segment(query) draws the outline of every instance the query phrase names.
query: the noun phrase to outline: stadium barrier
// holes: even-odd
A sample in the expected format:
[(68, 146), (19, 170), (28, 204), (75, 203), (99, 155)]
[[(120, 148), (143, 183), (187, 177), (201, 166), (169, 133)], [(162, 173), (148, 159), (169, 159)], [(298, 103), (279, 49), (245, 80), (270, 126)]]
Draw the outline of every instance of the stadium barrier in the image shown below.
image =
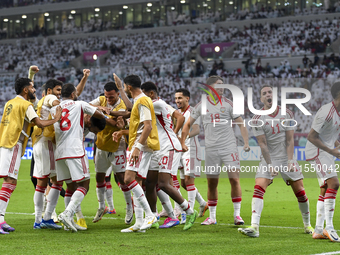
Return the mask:
[[(259, 146), (251, 146), (251, 151), (249, 152), (244, 152), (243, 150), (243, 146), (238, 146), (239, 154), (239, 158), (242, 162), (242, 160), (246, 160), (253, 161), (260, 160), (261, 150)], [(303, 147), (295, 146), (294, 153), (295, 156), (298, 161), (302, 161), (306, 160), (305, 155), (305, 147)], [(33, 151), (32, 147), (26, 147), (25, 153), (22, 159), (28, 159), (28, 160), (32, 158)], [(85, 149), (88, 157), (89, 159), (93, 159), (93, 148), (91, 147), (86, 147)], [(206, 159), (205, 158), (205, 147), (201, 147), (202, 156), (202, 160)]]

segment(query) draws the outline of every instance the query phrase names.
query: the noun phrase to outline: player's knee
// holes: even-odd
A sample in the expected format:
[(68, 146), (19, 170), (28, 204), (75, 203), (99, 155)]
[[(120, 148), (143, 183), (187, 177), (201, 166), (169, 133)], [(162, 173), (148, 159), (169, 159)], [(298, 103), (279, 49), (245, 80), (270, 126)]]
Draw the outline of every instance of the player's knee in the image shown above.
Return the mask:
[(232, 187), (233, 186), (238, 186), (239, 184), (240, 183), (238, 178), (230, 178), (229, 181)]

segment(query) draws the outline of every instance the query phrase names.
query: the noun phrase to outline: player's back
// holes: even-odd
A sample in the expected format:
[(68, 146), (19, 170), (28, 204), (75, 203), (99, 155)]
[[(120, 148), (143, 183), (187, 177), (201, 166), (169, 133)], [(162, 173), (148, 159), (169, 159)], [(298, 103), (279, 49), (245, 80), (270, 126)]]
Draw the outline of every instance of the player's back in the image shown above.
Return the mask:
[(66, 158), (77, 158), (82, 157), (85, 153), (83, 142), (84, 132), (84, 113), (92, 115), (97, 108), (93, 107), (82, 101), (65, 100), (60, 103), (62, 110), (62, 116), (60, 120), (54, 124), (55, 131), (56, 145), (56, 160)]
[(165, 150), (174, 149), (177, 151), (181, 151), (181, 145), (176, 135), (173, 130), (172, 115), (175, 110), (175, 109), (170, 106), (164, 101), (161, 99), (157, 99), (159, 100), (153, 100), (153, 102), (156, 118), (160, 144), (161, 148), (161, 150)]

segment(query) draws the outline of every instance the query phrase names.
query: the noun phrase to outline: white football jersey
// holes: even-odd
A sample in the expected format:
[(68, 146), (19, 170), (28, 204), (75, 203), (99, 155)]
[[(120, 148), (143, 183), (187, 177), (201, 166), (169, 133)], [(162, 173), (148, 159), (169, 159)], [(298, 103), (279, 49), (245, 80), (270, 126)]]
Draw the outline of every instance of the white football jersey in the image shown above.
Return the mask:
[(159, 139), (160, 145), (160, 150), (163, 151), (171, 150), (182, 151), (182, 148), (180, 143), (176, 135), (173, 130), (172, 115), (175, 110), (174, 108), (169, 105), (164, 101), (161, 99), (157, 99), (159, 100), (153, 100), (153, 104), (155, 113)]
[(45, 96), (44, 101), (42, 106), (40, 119), (44, 120), (48, 120), (48, 119), (50, 113), (50, 109), (54, 106), (52, 105), (55, 100), (59, 100), (58, 99), (55, 95), (50, 94), (50, 95)]
[(278, 110), (276, 114), (264, 115), (254, 115), (251, 122), (253, 132), (255, 137), (262, 135), (265, 135), (266, 141), (270, 156), (273, 159), (285, 159), (288, 157), (286, 149), (286, 131), (293, 130), (295, 125), (293, 113), (288, 109), (286, 111), (286, 115), (282, 114), (280, 106), (278, 106)]
[(235, 135), (231, 123), (235, 119), (241, 116), (239, 115), (233, 115), (233, 106), (232, 102), (228, 99), (224, 97), (221, 98), (222, 106), (219, 101), (215, 104), (208, 95), (204, 95), (207, 97), (206, 114), (201, 116), (201, 112), (202, 102), (198, 103), (195, 107), (191, 115), (194, 119), (198, 119), (199, 115), (202, 117), (205, 135), (205, 146), (207, 149), (222, 150), (226, 151), (226, 153), (232, 153), (237, 152), (237, 145)]
[[(198, 135), (195, 136), (190, 138), (186, 138), (185, 143), (185, 145), (189, 148), (189, 152), (188, 154), (192, 155), (196, 155), (195, 157), (199, 160), (201, 160), (201, 151), (200, 144), (198, 139)], [(179, 110), (178, 110), (185, 118), (184, 124), (185, 123), (190, 119), (190, 118), (193, 107), (191, 107), (190, 104), (184, 112), (182, 112)], [(193, 125), (198, 124), (196, 125), (200, 125), (200, 118), (197, 118)], [(183, 126), (179, 131), (178, 134), (180, 138), (181, 136)]]
[[(333, 102), (331, 102), (321, 107), (316, 114), (311, 127), (313, 129), (318, 133), (320, 138), (326, 146), (330, 148), (334, 148), (334, 145), (340, 133), (340, 114), (337, 110)], [(311, 142), (307, 141), (305, 152), (307, 160), (311, 160), (318, 156), (320, 149), (313, 144)]]
[[(83, 101), (64, 100), (60, 104), (62, 111), (62, 116), (60, 120), (54, 124), (55, 132), (56, 145), (55, 156), (56, 160), (68, 158), (79, 158), (85, 155), (84, 142), (83, 144), (84, 134), (84, 113), (85, 113), (91, 116), (96, 112), (96, 108)], [(51, 109), (51, 112), (55, 114), (56, 107)]]

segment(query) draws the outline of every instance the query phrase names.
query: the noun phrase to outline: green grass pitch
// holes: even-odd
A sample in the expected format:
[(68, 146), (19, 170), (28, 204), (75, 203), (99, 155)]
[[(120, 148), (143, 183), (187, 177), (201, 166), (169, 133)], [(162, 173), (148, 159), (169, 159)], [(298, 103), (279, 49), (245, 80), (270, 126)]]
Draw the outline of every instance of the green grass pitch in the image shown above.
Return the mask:
[[(326, 240), (313, 240), (311, 236), (303, 233), (303, 223), (296, 199), (291, 189), (279, 178), (275, 179), (273, 184), (268, 188), (264, 198), (264, 208), (261, 219), (260, 238), (250, 238), (243, 236), (236, 231), (238, 227), (233, 225), (233, 208), (230, 196), (230, 185), (227, 178), (221, 178), (219, 185), (219, 195), (217, 211), (217, 225), (209, 226), (201, 226), (200, 224), (209, 214), (202, 218), (198, 218), (196, 223), (189, 231), (182, 231), (183, 225), (170, 229), (152, 229), (144, 233), (121, 233), (120, 230), (128, 226), (124, 224), (125, 206), (123, 195), (113, 180), (114, 202), (117, 213), (116, 215), (105, 215), (102, 220), (97, 223), (92, 223), (92, 219), (96, 212), (98, 204), (95, 191), (94, 167), (92, 159), (90, 163), (91, 173), (91, 187), (82, 204), (82, 210), (88, 225), (88, 231), (73, 233), (62, 230), (33, 230), (34, 216), (34, 208), (33, 199), (34, 189), (29, 176), (30, 160), (22, 160), (17, 187), (12, 196), (7, 210), (6, 221), (12, 226), (16, 228), (16, 232), (0, 236), (1, 254), (143, 254), (310, 254), (339, 251), (340, 245)], [(246, 225), (250, 225), (251, 209), (251, 201), (253, 192), (254, 178), (248, 174), (245, 178), (241, 178), (242, 193), (242, 204), (241, 213)], [(304, 180), (305, 189), (310, 203), (311, 221), (313, 228), (315, 224), (316, 204), (319, 192), (318, 183), (314, 173)], [(206, 200), (207, 194), (207, 182), (205, 178), (197, 178), (195, 185)], [(334, 221), (335, 228), (340, 230), (340, 208), (336, 206)], [(63, 212), (64, 207), (63, 198), (60, 198), (57, 208), (57, 213)], [(243, 161), (240, 165), (258, 165), (258, 162)], [(183, 189), (182, 194), (187, 198), (187, 193)], [(194, 208), (198, 209), (197, 201)], [(158, 210), (162, 209), (159, 203)]]

